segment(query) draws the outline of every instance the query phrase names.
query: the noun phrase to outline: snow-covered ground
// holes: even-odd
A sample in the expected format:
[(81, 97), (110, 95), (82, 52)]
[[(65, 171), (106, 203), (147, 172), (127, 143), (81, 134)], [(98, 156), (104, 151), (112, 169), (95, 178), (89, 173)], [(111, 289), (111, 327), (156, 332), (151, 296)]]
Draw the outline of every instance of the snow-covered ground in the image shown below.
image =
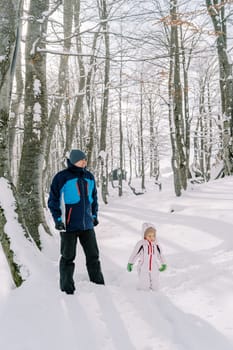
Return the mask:
[[(159, 193), (156, 186), (151, 184), (144, 195), (136, 196), (128, 192), (120, 200), (112, 193), (108, 206), (100, 205), (100, 225), (96, 228), (106, 286), (94, 285), (88, 281), (83, 253), (80, 248), (76, 261), (75, 279), (77, 290), (75, 295), (71, 296), (58, 291), (59, 234), (55, 232), (54, 238), (42, 235), (44, 250), (38, 253), (31, 243), (24, 242), (25, 238), (21, 237), (17, 244), (21, 246), (19, 260), (30, 268), (24, 272), (31, 275), (19, 289), (13, 289), (5, 259), (0, 250), (0, 350), (7, 350), (166, 350), (233, 350), (233, 344), (233, 218), (233, 177), (207, 183), (193, 186), (180, 198), (175, 197), (172, 190), (168, 188)], [(168, 265), (168, 270), (160, 274), (161, 287), (159, 292), (136, 291), (137, 278), (136, 269), (130, 273), (126, 271), (127, 260), (135, 244), (141, 237), (141, 225), (145, 220), (156, 224), (159, 239)]]

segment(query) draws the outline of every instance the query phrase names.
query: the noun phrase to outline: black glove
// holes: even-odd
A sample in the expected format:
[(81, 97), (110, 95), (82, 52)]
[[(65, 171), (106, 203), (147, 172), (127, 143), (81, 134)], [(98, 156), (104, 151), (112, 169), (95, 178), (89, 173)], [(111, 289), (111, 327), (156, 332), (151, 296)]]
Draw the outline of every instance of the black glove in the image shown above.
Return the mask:
[(93, 225), (96, 226), (100, 223), (99, 222), (97, 218), (98, 217), (93, 217)]
[(65, 230), (65, 226), (63, 222), (61, 221), (57, 221), (55, 224), (55, 229), (59, 230), (60, 231)]

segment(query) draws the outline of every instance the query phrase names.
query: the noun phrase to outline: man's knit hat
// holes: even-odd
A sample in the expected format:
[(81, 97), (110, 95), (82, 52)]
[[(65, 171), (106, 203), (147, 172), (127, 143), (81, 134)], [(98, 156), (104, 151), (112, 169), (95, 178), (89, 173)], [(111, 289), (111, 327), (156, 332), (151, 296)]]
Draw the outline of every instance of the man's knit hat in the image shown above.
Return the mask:
[(86, 159), (86, 157), (85, 153), (80, 150), (76, 149), (72, 149), (74, 150), (71, 150), (69, 157), (70, 162), (73, 164), (74, 164), (81, 160)]

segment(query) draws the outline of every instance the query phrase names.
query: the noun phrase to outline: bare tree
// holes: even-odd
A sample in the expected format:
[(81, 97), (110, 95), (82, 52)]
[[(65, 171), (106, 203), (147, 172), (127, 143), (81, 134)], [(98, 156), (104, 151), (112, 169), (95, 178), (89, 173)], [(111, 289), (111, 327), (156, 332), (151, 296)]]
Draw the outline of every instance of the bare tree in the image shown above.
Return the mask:
[(94, 133), (97, 134), (97, 131), (95, 127), (96, 123), (95, 122), (96, 118), (95, 107), (95, 100), (94, 85), (92, 81), (94, 81), (96, 70), (96, 57), (95, 59), (97, 42), (100, 33), (100, 29), (96, 31), (93, 37), (92, 50), (92, 54), (90, 58), (89, 65), (89, 67), (86, 80), (86, 99), (89, 116), (89, 122), (88, 141), (86, 147), (87, 150), (88, 166), (92, 165), (93, 154), (94, 142)]
[[(110, 45), (109, 38), (108, 21), (107, 0), (100, 0), (99, 5), (100, 17), (102, 25), (103, 33), (105, 44), (105, 63), (104, 80), (104, 84), (103, 101), (101, 115), (101, 126), (100, 147), (100, 152), (106, 152), (106, 136), (108, 116), (109, 91), (110, 73)], [(107, 187), (108, 181), (108, 174), (106, 166), (104, 163), (104, 158), (100, 156), (101, 166), (101, 190), (102, 196), (104, 203), (107, 203), (108, 185)], [(105, 160), (106, 162), (106, 157)]]
[[(43, 176), (44, 181), (48, 178), (49, 158), (50, 153), (51, 149), (51, 144), (55, 131), (56, 126), (58, 125), (59, 119), (60, 114), (62, 106), (66, 97), (66, 93), (68, 85), (68, 76), (69, 56), (61, 55), (60, 60), (58, 76), (57, 90), (54, 95), (55, 95), (52, 102), (52, 106), (49, 114), (48, 123), (48, 132), (45, 150), (45, 159), (46, 165)], [(70, 6), (70, 0), (64, 0), (63, 5), (63, 14), (64, 36), (64, 40), (63, 47), (65, 52), (69, 52), (71, 47), (71, 38), (73, 19), (73, 6)]]
[(141, 187), (143, 191), (145, 188), (145, 171), (144, 152), (144, 138), (143, 133), (144, 129), (143, 124), (144, 126), (143, 105), (143, 83), (142, 74), (141, 72), (140, 90), (140, 111), (139, 126), (140, 144), (141, 162), (141, 177), (142, 181), (141, 182)]
[(82, 112), (84, 96), (85, 96), (85, 87), (86, 77), (85, 68), (82, 56), (82, 49), (80, 31), (80, 0), (73, 0), (74, 12), (74, 22), (76, 30), (76, 47), (79, 54), (77, 58), (79, 70), (78, 91), (69, 127), (67, 131), (66, 143), (65, 147), (64, 154), (71, 149), (71, 146), (74, 139), (76, 127)]
[[(10, 104), (15, 65), (17, 57), (17, 50), (20, 38), (20, 12), (22, 1), (14, 1), (4, 0), (1, 2), (0, 25), (0, 102), (0, 177), (10, 180), (9, 146), (8, 141), (9, 129), (9, 118)], [(11, 248), (11, 242), (5, 230), (6, 217), (5, 216), (4, 209), (0, 204), (0, 241), (11, 271), (12, 277), (16, 286), (21, 285), (22, 281), (22, 276), (21, 278), (19, 267), (15, 262), (14, 253)], [(14, 192), (14, 188), (9, 182), (9, 185)]]
[(222, 155), (224, 163), (224, 169), (223, 171), (224, 175), (229, 175), (233, 173), (233, 102), (233, 88), (232, 65), (227, 52), (228, 51), (227, 38), (227, 20), (228, 20), (225, 8), (228, 2), (224, 0), (206, 0), (206, 4), (208, 12), (211, 18), (217, 38), (216, 42), (219, 66), (219, 79), (221, 98), (222, 115), (223, 125), (223, 153)]
[(170, 3), (171, 28), (170, 41), (170, 58), (169, 81), (168, 90), (169, 88), (169, 116), (170, 132), (172, 151), (172, 166), (174, 177), (175, 194), (180, 197), (182, 188), (186, 189), (186, 177), (184, 171), (186, 167), (184, 155), (184, 139), (183, 141), (184, 133), (183, 117), (182, 94), (182, 90), (180, 76), (180, 57), (177, 20), (177, 0), (171, 0)]
[(2, 1), (0, 19), (0, 37), (1, 41), (0, 50), (0, 176), (5, 176), (9, 177), (8, 140), (8, 131), (9, 115), (12, 86), (14, 75), (14, 71), (17, 55), (17, 51), (20, 39), (19, 34), (20, 31), (19, 26), (19, 19), (20, 9), (22, 1)]
[(27, 31), (25, 56), (26, 62), (25, 96), (24, 101), (24, 136), (17, 188), (25, 224), (38, 247), (41, 247), (39, 231), (39, 225), (43, 225), (47, 232), (49, 231), (45, 221), (43, 210), (43, 189), (42, 170), (44, 166), (45, 148), (46, 144), (48, 120), (47, 97), (46, 74), (46, 55), (40, 52), (40, 48), (44, 48), (43, 38), (47, 30), (47, 24), (48, 18), (46, 14), (49, 8), (49, 0), (43, 0), (38, 3), (31, 0), (29, 10), (30, 21), (28, 23)]
[[(15, 64), (15, 89), (12, 90), (11, 101), (11, 106), (9, 124), (9, 156), (11, 176), (14, 182), (16, 178), (19, 164), (18, 163), (18, 159), (16, 160), (14, 156), (14, 146), (16, 138), (17, 124), (19, 120), (20, 114), (22, 107), (21, 101), (22, 103), (24, 84), (22, 70), (22, 58), (20, 38), (21, 38), (21, 23), (19, 26), (18, 33), (17, 38), (18, 36), (18, 41), (17, 45), (18, 49), (17, 55), (15, 58), (16, 63)], [(23, 11), (23, 3), (21, 4), (20, 15), (21, 15)]]

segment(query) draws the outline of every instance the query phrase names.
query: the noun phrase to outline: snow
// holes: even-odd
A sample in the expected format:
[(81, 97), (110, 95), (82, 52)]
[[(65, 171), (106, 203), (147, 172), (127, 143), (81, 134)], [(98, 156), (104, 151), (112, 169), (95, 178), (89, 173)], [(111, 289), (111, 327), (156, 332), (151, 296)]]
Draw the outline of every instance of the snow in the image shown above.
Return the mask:
[(106, 159), (107, 155), (107, 153), (103, 150), (102, 149), (99, 153), (99, 157), (103, 159)]
[(38, 122), (38, 124), (41, 120), (41, 112), (42, 114), (41, 106), (39, 102), (37, 102), (34, 104), (33, 111), (33, 120), (34, 122)]
[(0, 55), (0, 63), (4, 61), (5, 60), (7, 56), (5, 55)]
[(34, 42), (32, 46), (32, 48), (30, 52), (30, 55), (33, 56), (35, 55), (36, 51), (38, 51), (40, 50), (37, 50), (37, 46), (40, 39), (40, 38), (41, 37), (37, 38)]
[[(7, 218), (7, 221), (5, 225), (5, 231), (10, 239), (12, 248), (15, 253), (15, 262), (21, 266), (21, 272), (23, 279), (27, 279), (30, 274), (28, 267), (30, 266), (31, 273), (33, 270), (33, 266), (34, 256), (40, 254), (32, 240), (25, 239), (25, 233), (22, 228), (18, 221), (18, 216), (16, 212), (16, 208), (14, 198), (9, 185), (4, 178), (0, 178), (0, 186), (1, 190), (0, 201), (0, 205), (4, 210), (4, 214)], [(5, 272), (4, 270), (0, 270), (0, 274)], [(2, 286), (0, 286), (0, 295), (1, 291)], [(3, 256), (1, 253), (1, 260)]]
[(35, 79), (34, 82), (33, 90), (34, 92), (34, 97), (38, 97), (41, 93), (41, 83), (39, 79)]
[(43, 11), (42, 14), (43, 17), (46, 17), (50, 15), (50, 11)]
[[(100, 204), (100, 224), (96, 228), (106, 285), (102, 286), (89, 283), (83, 253), (79, 246), (76, 262), (75, 280), (77, 289), (75, 295), (67, 295), (59, 291), (58, 284), (59, 234), (54, 231), (54, 236), (50, 237), (40, 228), (43, 248), (43, 252), (38, 252), (32, 243), (26, 240), (18, 223), (14, 209), (14, 202), (8, 185), (1, 179), (1, 188), (0, 201), (7, 217), (7, 232), (13, 239), (18, 261), (27, 266), (29, 277), (19, 289), (12, 288), (7, 265), (0, 249), (0, 327), (1, 331), (0, 349), (9, 350), (65, 350), (221, 350), (233, 350), (233, 325), (232, 321), (233, 307), (232, 295), (233, 285), (233, 238), (232, 233), (233, 189), (233, 177), (193, 186), (181, 197), (175, 198), (169, 177), (163, 179), (163, 191), (159, 192), (154, 184), (147, 184), (147, 192), (141, 196), (136, 196), (125, 190), (123, 198), (119, 199), (112, 188), (109, 198), (109, 205)], [(158, 236), (169, 268), (160, 275), (160, 292), (136, 291), (137, 279), (136, 268), (130, 273), (126, 271), (127, 261), (134, 245), (141, 237), (141, 226), (144, 221), (154, 223), (157, 228)], [(52, 217), (47, 213), (49, 223), (53, 226)]]

